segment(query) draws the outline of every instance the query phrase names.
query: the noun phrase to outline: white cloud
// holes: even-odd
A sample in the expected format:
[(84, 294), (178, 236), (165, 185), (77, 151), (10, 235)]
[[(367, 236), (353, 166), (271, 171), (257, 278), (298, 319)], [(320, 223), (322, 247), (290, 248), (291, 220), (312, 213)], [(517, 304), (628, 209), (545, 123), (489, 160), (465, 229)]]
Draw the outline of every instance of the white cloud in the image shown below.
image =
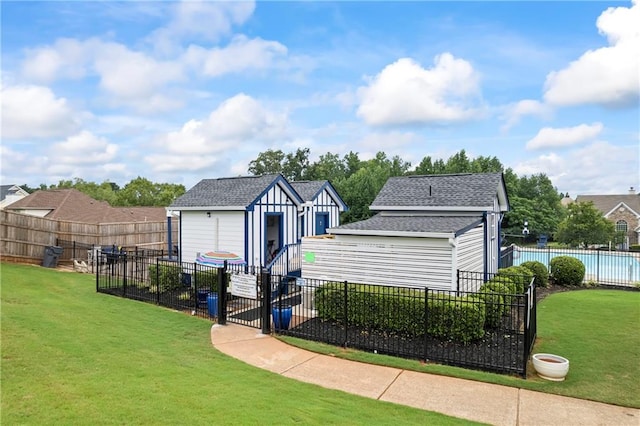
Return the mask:
[[(638, 187), (640, 183), (640, 176), (637, 171), (640, 170), (640, 153), (637, 145), (629, 146), (623, 146), (613, 145), (607, 142), (599, 141), (571, 151), (561, 156), (554, 153), (545, 155), (520, 163), (512, 168), (519, 176), (540, 173), (545, 173), (551, 180), (560, 192), (568, 192), (574, 197), (580, 194), (618, 194), (625, 193), (630, 186)], [(636, 174), (620, 173), (621, 170), (635, 170)]]
[(480, 115), (476, 105), (479, 98), (479, 76), (468, 61), (456, 58), (448, 52), (435, 57), (434, 68), (425, 69), (410, 58), (403, 58), (387, 66), (376, 76), (370, 79), (368, 86), (358, 88), (358, 95), (360, 102), (357, 113), (368, 125), (388, 125), (422, 123), (447, 123), (468, 120)]
[(118, 150), (118, 146), (109, 142), (106, 138), (97, 136), (88, 131), (83, 131), (72, 136), (61, 142), (55, 143), (49, 151), (53, 163), (69, 165), (101, 165), (112, 162), (116, 157)]
[(527, 116), (533, 116), (548, 120), (552, 114), (552, 108), (549, 106), (536, 100), (525, 99), (513, 104), (507, 106), (503, 115), (501, 118), (507, 122), (501, 127), (501, 131), (506, 132), (521, 121), (521, 118)]
[(22, 72), (25, 77), (34, 81), (47, 83), (55, 80), (59, 78), (67, 78), (76, 79), (83, 78), (86, 74), (92, 50), (92, 43), (82, 42), (75, 39), (65, 38), (57, 39), (53, 46), (41, 47), (33, 49), (27, 49), (25, 53), (26, 58), (22, 65)]
[(248, 20), (255, 10), (255, 3), (251, 1), (234, 2), (190, 1), (181, 1), (174, 6), (172, 19), (167, 25), (154, 31), (148, 38), (158, 51), (166, 53), (174, 51), (182, 40), (190, 40), (194, 39), (215, 42), (222, 36), (230, 34), (233, 26), (242, 24)]
[(154, 170), (163, 172), (189, 169), (190, 170), (209, 167), (229, 152), (240, 152), (249, 148), (256, 152), (263, 147), (276, 140), (283, 144), (287, 137), (288, 120), (286, 113), (273, 112), (251, 97), (244, 94), (239, 94), (224, 101), (203, 120), (191, 119), (178, 130), (170, 132), (160, 137), (157, 142), (158, 148), (167, 151), (147, 157), (145, 161), (149, 163)]
[(546, 127), (541, 129), (536, 136), (527, 142), (526, 147), (528, 150), (532, 150), (544, 148), (559, 147), (563, 147), (580, 144), (594, 139), (600, 134), (603, 129), (602, 123), (594, 123), (590, 125), (582, 124), (577, 126), (565, 128), (554, 128)]
[(210, 77), (216, 77), (224, 74), (243, 71), (249, 69), (266, 69), (272, 67), (276, 58), (287, 56), (287, 48), (278, 42), (264, 40), (260, 38), (250, 39), (243, 35), (239, 35), (234, 37), (227, 47), (206, 49), (196, 45), (189, 46), (184, 56), (186, 62), (200, 73)]
[(73, 111), (64, 98), (57, 98), (49, 88), (43, 86), (26, 85), (2, 87), (2, 98), (1, 102), (2, 108), (2, 137), (10, 139), (44, 138), (64, 136), (74, 131), (78, 125)]
[(637, 105), (640, 92), (640, 30), (640, 7), (635, 0), (630, 8), (623, 7), (609, 8), (601, 14), (597, 21), (597, 26), (600, 33), (608, 38), (609, 46), (587, 51), (578, 59), (572, 62), (564, 69), (552, 72), (546, 77), (544, 100), (553, 105), (599, 104), (605, 106), (614, 106)]

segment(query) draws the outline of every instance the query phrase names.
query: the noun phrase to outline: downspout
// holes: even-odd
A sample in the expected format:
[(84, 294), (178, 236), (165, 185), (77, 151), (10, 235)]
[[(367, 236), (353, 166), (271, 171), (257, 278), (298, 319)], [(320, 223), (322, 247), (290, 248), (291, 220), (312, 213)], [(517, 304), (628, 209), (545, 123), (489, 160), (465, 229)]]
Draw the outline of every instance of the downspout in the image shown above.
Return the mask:
[(451, 260), (452, 258), (451, 267), (451, 290), (455, 292), (458, 286), (457, 277), (458, 276), (457, 271), (457, 237), (448, 238), (448, 242), (451, 248)]
[(489, 259), (490, 255), (488, 249), (489, 241), (488, 243), (489, 233), (487, 217), (487, 212), (483, 212), (483, 225), (484, 229), (483, 248), (483, 275), (485, 283), (488, 279), (488, 272), (487, 263), (491, 260)]
[[(244, 221), (244, 258), (247, 265), (249, 265), (249, 237), (248, 233), (249, 225), (248, 223), (249, 219), (248, 211), (246, 210), (245, 209), (244, 216), (245, 216)], [(256, 266), (254, 265), (252, 264), (252, 266)]]

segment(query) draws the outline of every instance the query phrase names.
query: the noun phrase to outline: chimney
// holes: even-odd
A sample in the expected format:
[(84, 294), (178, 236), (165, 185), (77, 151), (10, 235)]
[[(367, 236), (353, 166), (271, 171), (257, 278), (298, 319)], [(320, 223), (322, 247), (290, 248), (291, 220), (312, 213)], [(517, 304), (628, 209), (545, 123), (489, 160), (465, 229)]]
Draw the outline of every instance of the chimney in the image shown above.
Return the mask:
[(635, 195), (636, 193), (636, 191), (634, 187), (632, 185), (629, 190), (629, 194), (631, 195)]

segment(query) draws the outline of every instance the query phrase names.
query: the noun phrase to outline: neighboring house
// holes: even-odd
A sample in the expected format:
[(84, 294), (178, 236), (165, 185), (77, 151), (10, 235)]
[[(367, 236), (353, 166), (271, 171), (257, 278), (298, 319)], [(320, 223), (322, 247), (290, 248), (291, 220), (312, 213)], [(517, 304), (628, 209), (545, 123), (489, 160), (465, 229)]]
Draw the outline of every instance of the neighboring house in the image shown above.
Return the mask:
[(298, 229), (298, 239), (311, 235), (321, 235), (326, 234), (326, 229), (339, 226), (340, 222), (340, 213), (347, 210), (347, 206), (331, 183), (326, 181), (297, 181), (291, 182), (291, 185), (304, 201), (303, 208), (304, 215), (299, 216)]
[(0, 210), (17, 201), (29, 195), (29, 193), (20, 187), (16, 185), (0, 185)]
[(11, 204), (5, 210), (51, 219), (95, 224), (152, 221), (166, 221), (166, 210), (161, 207), (112, 207), (105, 201), (99, 201), (75, 189), (53, 189), (51, 190), (39, 190)]
[(434, 289), (457, 290), (457, 270), (492, 273), (497, 271), (500, 257), (500, 232), (502, 217), (509, 207), (505, 183), (501, 173), (393, 177), (388, 180), (370, 207), (377, 214), (369, 219), (328, 229), (332, 238), (319, 238), (307, 237), (302, 239), (302, 277), (328, 280), (416, 287), (428, 287)]
[(640, 195), (635, 190), (632, 186), (627, 194), (617, 195), (578, 195), (575, 202), (593, 202), (594, 206), (602, 213), (604, 217), (615, 224), (616, 231), (622, 232), (626, 234), (626, 239), (621, 248), (628, 249), (630, 245), (635, 245), (640, 244)]

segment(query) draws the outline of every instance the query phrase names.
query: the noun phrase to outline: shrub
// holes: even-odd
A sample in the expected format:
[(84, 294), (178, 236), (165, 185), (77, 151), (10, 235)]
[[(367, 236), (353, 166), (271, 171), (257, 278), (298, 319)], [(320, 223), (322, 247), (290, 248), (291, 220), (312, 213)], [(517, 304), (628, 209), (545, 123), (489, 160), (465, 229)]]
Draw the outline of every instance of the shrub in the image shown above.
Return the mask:
[(496, 284), (495, 287), (490, 285), (483, 285), (478, 292), (477, 297), (481, 301), (484, 306), (485, 314), (485, 326), (489, 328), (494, 328), (498, 327), (505, 311), (505, 294), (508, 294), (508, 288), (503, 284)]
[(157, 265), (150, 265), (149, 268), (150, 286), (152, 293), (157, 291), (162, 292), (179, 289), (182, 287), (181, 278), (181, 267), (176, 265), (170, 265), (161, 264)]
[[(346, 308), (349, 324), (365, 328), (385, 331), (413, 337), (423, 335), (425, 320), (425, 291), (417, 290), (393, 289), (385, 287), (366, 285), (347, 284), (348, 295)], [(450, 296), (436, 296), (428, 301), (428, 316), (427, 333), (439, 338), (443, 338), (467, 343), (484, 335), (485, 311), (478, 299), (469, 299)], [(345, 310), (344, 283), (328, 283), (316, 290), (315, 301), (319, 317), (326, 320), (343, 321)]]
[(528, 286), (534, 276), (533, 272), (526, 268), (521, 266), (510, 266), (512, 267), (498, 269), (497, 276), (507, 276), (515, 283), (516, 287), (516, 294), (523, 294), (525, 290)]
[(203, 269), (195, 272), (191, 279), (191, 285), (200, 290), (209, 290), (213, 292), (218, 292), (218, 278), (217, 269)]
[(629, 251), (633, 251), (636, 252), (640, 251), (640, 244), (633, 244), (629, 246)]
[(565, 286), (579, 286), (581, 285), (585, 275), (585, 266), (581, 261), (576, 258), (569, 256), (558, 256), (551, 259), (550, 264), (550, 271), (554, 284)]
[(528, 269), (533, 273), (534, 277), (534, 282), (537, 287), (549, 287), (549, 272), (546, 266), (542, 263), (538, 261), (528, 261), (519, 265)]

